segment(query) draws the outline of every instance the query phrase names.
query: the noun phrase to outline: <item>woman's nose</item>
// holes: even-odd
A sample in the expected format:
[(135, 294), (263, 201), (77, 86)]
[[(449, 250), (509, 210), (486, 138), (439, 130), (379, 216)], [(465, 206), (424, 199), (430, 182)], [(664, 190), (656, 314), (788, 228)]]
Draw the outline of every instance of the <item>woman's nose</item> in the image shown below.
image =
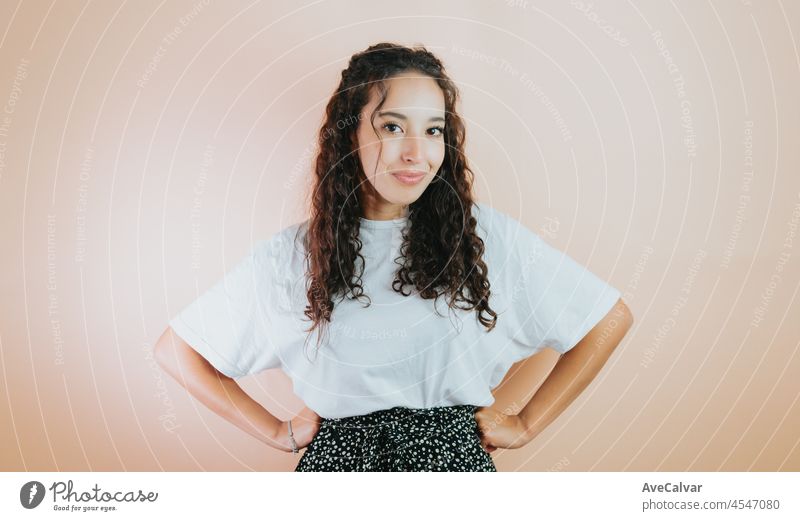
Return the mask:
[(415, 137), (405, 137), (403, 144), (403, 160), (416, 163), (422, 161), (422, 139)]

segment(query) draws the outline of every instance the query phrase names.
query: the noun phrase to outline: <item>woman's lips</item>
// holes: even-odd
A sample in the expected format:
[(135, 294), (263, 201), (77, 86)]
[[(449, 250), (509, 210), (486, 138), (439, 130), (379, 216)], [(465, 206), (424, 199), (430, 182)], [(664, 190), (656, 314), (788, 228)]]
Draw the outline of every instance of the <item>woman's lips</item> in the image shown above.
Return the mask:
[(424, 178), (425, 174), (420, 172), (397, 172), (390, 174), (401, 183), (407, 185), (416, 185)]

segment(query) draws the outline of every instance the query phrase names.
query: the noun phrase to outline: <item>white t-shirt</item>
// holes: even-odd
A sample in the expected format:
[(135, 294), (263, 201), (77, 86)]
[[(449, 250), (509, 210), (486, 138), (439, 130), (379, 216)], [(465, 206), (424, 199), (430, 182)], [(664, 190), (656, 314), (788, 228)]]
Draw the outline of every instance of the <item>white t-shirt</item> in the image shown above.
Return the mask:
[(483, 239), (491, 293), (488, 303), (498, 315), (496, 327), (490, 332), (477, 320), (477, 312), (448, 309), (445, 295), (439, 298), (434, 312), (434, 300), (420, 298), (413, 287), (406, 286), (407, 298), (392, 290), (406, 217), (387, 221), (361, 220), (360, 237), (365, 264), (361, 284), (372, 305), (351, 299), (336, 298), (326, 341), (316, 350), (317, 331), (305, 342), (310, 322), (303, 313), (307, 304), (303, 239), (308, 221), (294, 224), (255, 245), (250, 254), (169, 322), (173, 330), (223, 374), (235, 378), (279, 367), (292, 379), (294, 391), (303, 402), (323, 418), (339, 418), (399, 406), (422, 408), (456, 405), (490, 406), (495, 400), (490, 391), (501, 382), (511, 365), (548, 347), (564, 354), (578, 342), (611, 310), (621, 293), (511, 217), (480, 202), (472, 210), (478, 222), (477, 233)]

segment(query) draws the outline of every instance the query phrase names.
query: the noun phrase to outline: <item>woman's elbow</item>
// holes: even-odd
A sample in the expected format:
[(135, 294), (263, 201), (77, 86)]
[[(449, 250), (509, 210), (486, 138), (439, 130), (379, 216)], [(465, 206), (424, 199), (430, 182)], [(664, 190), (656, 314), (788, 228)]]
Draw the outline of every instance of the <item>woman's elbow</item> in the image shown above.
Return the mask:
[(630, 309), (623, 300), (620, 298), (617, 303), (617, 307), (621, 315), (620, 320), (622, 327), (626, 333), (632, 326), (634, 322), (634, 317)]
[(594, 331), (599, 342), (602, 342), (610, 350), (615, 349), (633, 325), (634, 319), (632, 312), (622, 299), (620, 298), (601, 322), (596, 327)]
[(171, 327), (167, 327), (155, 344), (153, 350), (153, 357), (159, 366), (168, 373), (173, 373), (172, 369), (176, 362), (175, 343), (181, 341), (179, 337), (172, 331)]

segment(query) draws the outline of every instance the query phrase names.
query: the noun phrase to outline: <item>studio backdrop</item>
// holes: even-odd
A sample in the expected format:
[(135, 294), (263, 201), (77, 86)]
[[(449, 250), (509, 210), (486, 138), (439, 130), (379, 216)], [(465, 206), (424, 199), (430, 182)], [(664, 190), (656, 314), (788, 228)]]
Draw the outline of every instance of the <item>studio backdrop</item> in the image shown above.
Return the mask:
[[(636, 321), (601, 373), (553, 424), (523, 448), (492, 453), (499, 471), (800, 471), (800, 320), (800, 175), (800, 5), (793, 2), (669, 2), (407, 1), (230, 2), (226, 1), (0, 2), (0, 263), (0, 469), (18, 471), (291, 470), (300, 456), (273, 449), (226, 422), (190, 396), (155, 362), (152, 348), (172, 317), (215, 283), (263, 239), (306, 217), (318, 132), (325, 108), (351, 55), (381, 41), (424, 46), (442, 59), (459, 89), (476, 199), (513, 217), (621, 291)], [(526, 404), (559, 356), (549, 348), (515, 365), (495, 392), (498, 409), (514, 411)], [(275, 369), (238, 380), (245, 390), (278, 417), (288, 420), (303, 407), (287, 374)]]

